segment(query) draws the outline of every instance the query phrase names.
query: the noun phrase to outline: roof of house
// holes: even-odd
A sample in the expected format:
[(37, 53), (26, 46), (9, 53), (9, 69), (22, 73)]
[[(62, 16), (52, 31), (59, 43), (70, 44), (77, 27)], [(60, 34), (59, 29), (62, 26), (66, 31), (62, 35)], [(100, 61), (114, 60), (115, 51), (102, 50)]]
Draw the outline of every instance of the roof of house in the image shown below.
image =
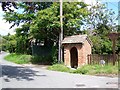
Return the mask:
[(92, 46), (92, 44), (90, 40), (86, 34), (82, 35), (76, 35), (65, 37), (63, 41), (62, 40), (62, 44), (66, 44), (75, 43), (80, 43), (85, 44), (83, 43), (87, 40)]

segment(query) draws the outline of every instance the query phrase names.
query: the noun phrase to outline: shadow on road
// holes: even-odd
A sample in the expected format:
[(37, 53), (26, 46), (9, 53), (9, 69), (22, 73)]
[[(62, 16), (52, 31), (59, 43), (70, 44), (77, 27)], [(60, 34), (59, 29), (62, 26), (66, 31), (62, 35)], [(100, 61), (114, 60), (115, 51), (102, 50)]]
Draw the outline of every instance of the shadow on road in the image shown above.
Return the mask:
[(42, 76), (40, 75), (35, 74), (39, 71), (35, 71), (29, 68), (17, 66), (16, 66), (2, 65), (2, 77), (7, 77), (3, 79), (7, 82), (11, 81), (8, 79), (13, 79), (14, 78), (18, 80), (19, 81), (24, 79), (25, 80), (29, 81), (34, 80), (34, 76)]

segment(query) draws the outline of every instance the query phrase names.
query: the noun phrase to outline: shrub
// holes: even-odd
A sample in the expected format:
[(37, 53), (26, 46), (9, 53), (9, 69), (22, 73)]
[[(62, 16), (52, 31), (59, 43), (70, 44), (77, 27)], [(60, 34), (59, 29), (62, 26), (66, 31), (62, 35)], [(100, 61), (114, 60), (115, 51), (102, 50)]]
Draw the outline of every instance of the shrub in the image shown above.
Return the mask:
[(51, 64), (52, 62), (52, 57), (50, 55), (46, 56), (40, 56), (34, 55), (36, 56), (32, 56), (31, 63), (36, 64)]

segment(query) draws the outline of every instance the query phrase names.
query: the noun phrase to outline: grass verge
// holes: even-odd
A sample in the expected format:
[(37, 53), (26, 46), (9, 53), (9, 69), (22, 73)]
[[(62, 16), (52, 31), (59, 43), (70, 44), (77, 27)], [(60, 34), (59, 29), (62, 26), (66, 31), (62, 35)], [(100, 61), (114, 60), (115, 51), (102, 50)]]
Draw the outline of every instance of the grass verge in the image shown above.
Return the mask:
[(113, 74), (111, 75), (115, 74), (113, 75), (118, 75), (118, 65), (113, 66), (111, 65), (107, 65), (102, 67), (101, 65), (86, 65), (79, 68), (75, 70), (69, 68), (61, 64), (54, 64), (56, 65), (49, 66), (48, 69), (49, 70), (59, 71), (64, 72), (74, 73), (81, 74), (98, 75), (106, 75)]
[(44, 65), (51, 65), (53, 61), (54, 60), (50, 57), (52, 56), (39, 56), (35, 55), (35, 56), (23, 54), (10, 53), (12, 54), (10, 54), (6, 56), (5, 56), (4, 60), (5, 58), (8, 62), (9, 61), (19, 64), (28, 64), (26, 63), (38, 64), (41, 65), (39, 64)]
[(55, 64), (53, 65), (48, 67), (47, 69), (50, 70), (56, 71), (67, 72), (71, 72), (71, 69), (67, 67), (62, 64)]
[(31, 59), (32, 56), (30, 55), (24, 55), (12, 53), (13, 54), (10, 54), (6, 56), (5, 57), (6, 60), (9, 61), (19, 64), (25, 64), (30, 63)]

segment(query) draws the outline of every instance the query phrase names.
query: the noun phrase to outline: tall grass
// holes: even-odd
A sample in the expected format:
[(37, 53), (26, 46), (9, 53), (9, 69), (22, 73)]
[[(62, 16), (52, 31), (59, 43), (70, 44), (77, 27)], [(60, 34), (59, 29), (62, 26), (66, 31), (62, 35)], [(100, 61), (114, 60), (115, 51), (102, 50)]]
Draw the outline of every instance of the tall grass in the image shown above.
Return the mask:
[(107, 65), (103, 66), (99, 65), (85, 65), (75, 70), (69, 68), (63, 65), (59, 64), (54, 64), (56, 65), (49, 66), (48, 69), (51, 70), (58, 71), (67, 72), (81, 74), (88, 74), (92, 75), (99, 74), (114, 74), (118, 75), (118, 65), (112, 66), (114, 65)]
[(12, 53), (12, 54), (7, 55), (5, 58), (6, 60), (19, 64), (23, 64), (30, 63), (31, 59), (32, 56), (30, 55), (25, 55)]
[(48, 67), (48, 70), (58, 71), (65, 72), (70, 72), (71, 70), (71, 69), (67, 67), (62, 64), (55, 64), (53, 65)]

